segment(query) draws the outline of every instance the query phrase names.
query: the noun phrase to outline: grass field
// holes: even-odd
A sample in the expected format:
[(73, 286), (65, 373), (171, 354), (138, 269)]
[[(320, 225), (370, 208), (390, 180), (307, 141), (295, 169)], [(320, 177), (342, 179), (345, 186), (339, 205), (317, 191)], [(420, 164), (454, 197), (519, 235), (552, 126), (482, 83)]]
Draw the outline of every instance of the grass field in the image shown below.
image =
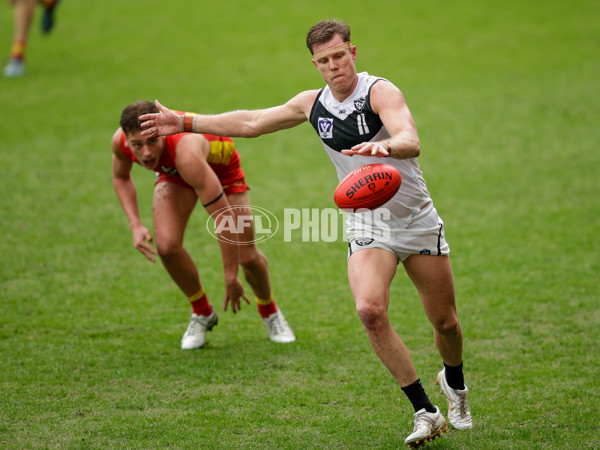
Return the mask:
[[(223, 314), (205, 349), (185, 352), (178, 348), (191, 310), (160, 264), (151, 265), (133, 248), (130, 233), (110, 181), (110, 140), (124, 106), (135, 100), (159, 98), (166, 106), (208, 113), (281, 104), (300, 91), (323, 85), (303, 44), (307, 29), (320, 18), (337, 17), (349, 21), (358, 50), (357, 68), (392, 80), (403, 90), (420, 132), (421, 164), (436, 206), (446, 223), (465, 338), (465, 367), (476, 428), (437, 439), (428, 449), (599, 448), (600, 233), (600, 3), (590, 0), (457, 2), (381, 0), (371, 2), (313, 1), (294, 2), (233, 0), (229, 2), (63, 0), (57, 12), (57, 27), (49, 37), (39, 35), (37, 16), (29, 43), (27, 75), (20, 79), (0, 79), (0, 149), (4, 190), (0, 203), (0, 448), (400, 448), (412, 427), (412, 408), (372, 351), (355, 312), (345, 273), (346, 243), (284, 241), (281, 233), (260, 246), (270, 261), (275, 296), (299, 339), (291, 346), (270, 343), (254, 306), (236, 315)], [(273, 135), (238, 141), (254, 204), (269, 209), (281, 219), (285, 208), (331, 208), (336, 179), (331, 165), (309, 125)], [(430, 397), (446, 411), (444, 401), (433, 384), (441, 363), (434, 349), (431, 329), (409, 279), (400, 270), (392, 287), (391, 321), (407, 344)], [(223, 287), (218, 245), (205, 231), (206, 214), (199, 209), (191, 221), (185, 244), (196, 259), (211, 300), (220, 307)], [(140, 169), (135, 174), (143, 219), (150, 226), (153, 175)], [(12, 10), (4, 4), (0, 9), (0, 43), (6, 56), (11, 44)]]

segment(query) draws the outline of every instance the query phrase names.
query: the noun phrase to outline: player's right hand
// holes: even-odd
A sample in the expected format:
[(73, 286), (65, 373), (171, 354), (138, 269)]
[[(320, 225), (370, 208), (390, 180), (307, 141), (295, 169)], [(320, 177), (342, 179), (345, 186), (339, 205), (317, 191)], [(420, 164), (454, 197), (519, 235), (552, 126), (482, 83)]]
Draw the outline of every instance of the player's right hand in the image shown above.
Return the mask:
[(155, 262), (155, 257), (153, 256), (158, 254), (152, 245), (153, 243), (153, 238), (151, 233), (145, 226), (140, 226), (132, 230), (134, 243), (135, 248), (141, 252), (146, 258), (152, 262)]
[(141, 135), (149, 139), (153, 139), (162, 136), (177, 134), (181, 132), (181, 124), (180, 115), (177, 114), (159, 103), (159, 101), (155, 99), (155, 104), (159, 111), (159, 113), (150, 113), (142, 115), (139, 118), (143, 130)]
[(231, 305), (231, 309), (234, 314), (241, 310), (241, 304), (242, 306), (241, 298), (248, 304), (250, 304), (250, 301), (244, 291), (243, 285), (237, 277), (236, 278), (225, 282), (225, 295), (224, 306), (223, 310), (227, 311), (229, 305)]

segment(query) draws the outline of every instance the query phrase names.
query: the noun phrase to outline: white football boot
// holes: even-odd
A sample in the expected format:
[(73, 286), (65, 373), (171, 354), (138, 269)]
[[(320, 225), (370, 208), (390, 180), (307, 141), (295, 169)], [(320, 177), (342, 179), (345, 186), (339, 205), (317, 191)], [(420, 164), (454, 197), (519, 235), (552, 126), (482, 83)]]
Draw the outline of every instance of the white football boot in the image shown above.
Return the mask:
[(295, 336), (291, 328), (287, 322), (282, 312), (280, 310), (263, 319), (263, 321), (268, 330), (271, 341), (279, 343), (289, 343), (295, 341)]
[(11, 58), (7, 64), (4, 68), (3, 73), (5, 77), (10, 78), (19, 77), (24, 75), (25, 71), (25, 65), (23, 61), (17, 59)]
[(211, 330), (218, 322), (218, 317), (214, 309), (208, 317), (192, 313), (189, 325), (182, 339), (181, 344), (181, 349), (191, 349), (200, 348), (205, 344), (206, 332)]
[(442, 395), (443, 393), (446, 397), (448, 402), (448, 419), (451, 425), (456, 429), (467, 429), (473, 427), (471, 412), (470, 411), (467, 400), (468, 389), (466, 385), (464, 390), (452, 389), (447, 383), (445, 375), (445, 368), (437, 374), (436, 384), (440, 386)]
[(414, 414), (414, 428), (413, 433), (408, 436), (405, 441), (406, 445), (412, 448), (417, 448), (431, 441), (437, 437), (442, 436), (444, 432), (448, 431), (448, 427), (445, 419), (436, 405), (436, 413), (428, 413), (425, 408), (418, 411)]

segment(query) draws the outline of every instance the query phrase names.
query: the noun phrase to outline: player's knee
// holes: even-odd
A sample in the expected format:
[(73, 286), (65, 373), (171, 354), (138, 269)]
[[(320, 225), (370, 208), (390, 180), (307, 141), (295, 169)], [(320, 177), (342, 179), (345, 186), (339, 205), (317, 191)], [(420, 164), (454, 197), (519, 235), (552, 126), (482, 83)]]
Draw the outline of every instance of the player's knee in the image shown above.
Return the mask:
[(387, 311), (381, 302), (357, 302), (357, 313), (364, 328), (369, 331), (373, 331), (385, 325), (388, 320)]
[(441, 318), (432, 322), (432, 324), (436, 330), (441, 334), (451, 336), (457, 335), (459, 331), (459, 327), (460, 327), (458, 318), (455, 315), (447, 317)]
[(158, 255), (162, 258), (168, 258), (178, 254), (181, 251), (182, 247), (178, 242), (166, 240), (161, 241), (157, 240), (156, 244), (156, 248)]
[(266, 257), (259, 251), (255, 248), (254, 250), (247, 250), (243, 252), (240, 252), (240, 258), (239, 263), (246, 269), (251, 270), (256, 268), (262, 265), (266, 265), (267, 263)]

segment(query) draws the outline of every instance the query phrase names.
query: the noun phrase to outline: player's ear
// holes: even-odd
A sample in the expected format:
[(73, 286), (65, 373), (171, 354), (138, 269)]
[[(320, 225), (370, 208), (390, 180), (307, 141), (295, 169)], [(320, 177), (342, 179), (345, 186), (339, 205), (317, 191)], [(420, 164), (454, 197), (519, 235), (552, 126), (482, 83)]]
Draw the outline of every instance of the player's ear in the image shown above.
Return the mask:
[(318, 70), (318, 66), (317, 63), (315, 59), (312, 59), (312, 62), (316, 69), (317, 68)]

